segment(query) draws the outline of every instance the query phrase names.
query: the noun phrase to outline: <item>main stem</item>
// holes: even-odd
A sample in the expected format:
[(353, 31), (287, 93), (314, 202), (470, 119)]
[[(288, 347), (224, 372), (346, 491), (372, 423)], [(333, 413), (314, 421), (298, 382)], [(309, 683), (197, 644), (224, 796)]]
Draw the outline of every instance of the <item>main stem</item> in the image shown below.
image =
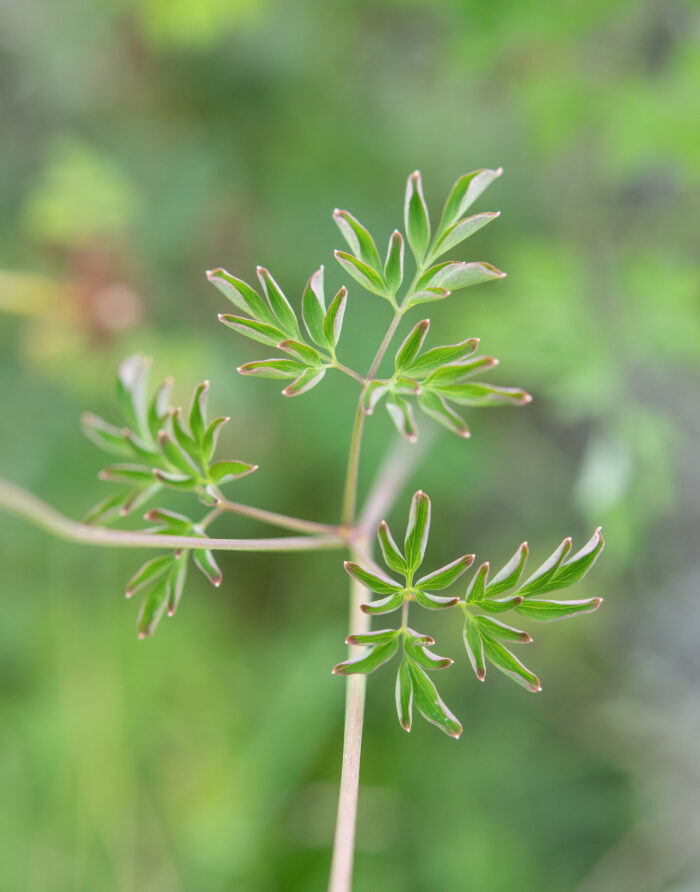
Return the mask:
[[(155, 549), (201, 548), (205, 544), (208, 550), (277, 552), (316, 550), (342, 547), (348, 540), (336, 534), (247, 539), (209, 538), (204, 540), (200, 537), (156, 534), (146, 531), (118, 530), (78, 523), (60, 513), (33, 494), (16, 485), (0, 479), (0, 507), (22, 517), (59, 538), (87, 545)], [(209, 515), (208, 520), (212, 520), (221, 511), (220, 507)]]
[[(366, 686), (366, 677), (362, 674), (353, 674), (347, 678), (342, 769), (331, 869), (328, 892), (351, 892), (353, 872), (364, 710)], [(352, 432), (343, 501), (342, 528), (348, 531), (354, 529), (361, 443), (365, 417), (360, 396)], [(350, 635), (367, 633), (371, 624), (369, 618), (360, 608), (366, 596), (364, 589), (355, 579), (350, 580)], [(368, 372), (367, 382), (374, 378), (401, 319), (401, 314), (397, 310)], [(356, 541), (350, 557), (356, 558), (355, 549), (365, 554), (369, 549), (366, 541)], [(362, 649), (350, 646), (350, 656)]]
[[(342, 767), (333, 853), (328, 892), (350, 892), (352, 885), (357, 811), (366, 684), (366, 675), (356, 674), (347, 677)], [(364, 589), (354, 578), (350, 585), (350, 634), (363, 634), (369, 630), (369, 617), (361, 611), (360, 606), (367, 596)], [(361, 651), (362, 647), (350, 647), (350, 657)]]

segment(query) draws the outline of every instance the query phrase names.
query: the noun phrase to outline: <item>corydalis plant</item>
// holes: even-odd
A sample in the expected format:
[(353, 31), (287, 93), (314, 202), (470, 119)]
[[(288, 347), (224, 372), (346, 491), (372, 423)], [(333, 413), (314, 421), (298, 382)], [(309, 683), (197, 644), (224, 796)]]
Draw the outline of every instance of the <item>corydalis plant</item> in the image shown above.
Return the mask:
[[(479, 340), (472, 336), (453, 344), (426, 346), (430, 319), (416, 322), (395, 352), (392, 371), (379, 372), (402, 318), (419, 305), (440, 301), (467, 287), (503, 278), (505, 274), (489, 263), (444, 258), (499, 215), (493, 212), (467, 214), (473, 203), (502, 171), (482, 169), (462, 176), (452, 188), (436, 226), (431, 223), (419, 172), (409, 175), (405, 196), (403, 234), (395, 229), (381, 254), (371, 233), (346, 210), (332, 213), (347, 247), (334, 253), (342, 270), (366, 291), (386, 302), (392, 317), (366, 374), (340, 361), (338, 351), (349, 294), (346, 286), (326, 296), (323, 266), (311, 275), (300, 298), (300, 316), (268, 269), (258, 267), (259, 290), (221, 268), (206, 273), (236, 309), (218, 317), (227, 327), (277, 352), (238, 367), (240, 374), (285, 380), (283, 395), (294, 398), (319, 385), (329, 370), (347, 375), (359, 384), (340, 518), (329, 525), (230, 501), (221, 488), (256, 470), (257, 466), (238, 459), (215, 459), (218, 434), (229, 418), (206, 419), (207, 381), (196, 387), (189, 411), (170, 405), (171, 380), (149, 395), (147, 382), (148, 360), (132, 356), (121, 365), (116, 389), (123, 419), (117, 426), (88, 413), (82, 418), (86, 434), (116, 459), (99, 474), (117, 488), (91, 511), (83, 524), (74, 523), (16, 486), (0, 481), (0, 504), (65, 537), (85, 543), (159, 549), (163, 552), (140, 567), (126, 585), (126, 595), (143, 594), (138, 623), (140, 637), (151, 635), (163, 614), (175, 614), (191, 562), (216, 586), (222, 582), (214, 551), (290, 551), (344, 548), (351, 554), (344, 566), (351, 578), (350, 655), (332, 671), (348, 677), (343, 763), (330, 886), (331, 892), (347, 892), (351, 887), (365, 676), (397, 657), (396, 706), (401, 727), (410, 731), (415, 710), (454, 738), (463, 728), (439, 695), (431, 674), (454, 663), (433, 651), (434, 639), (408, 625), (410, 609), (452, 610), (460, 619), (467, 656), (479, 680), (484, 680), (488, 663), (534, 692), (541, 682), (510, 649), (532, 641), (530, 634), (495, 617), (508, 613), (534, 621), (549, 621), (596, 610), (602, 599), (562, 600), (550, 596), (582, 579), (604, 545), (599, 531), (571, 558), (568, 538), (521, 584), (528, 549), (526, 544), (489, 580), (489, 563), (481, 563), (466, 587), (454, 588), (475, 560), (467, 553), (428, 573), (421, 572), (430, 528), (430, 500), (420, 491), (413, 498), (403, 547), (398, 546), (385, 522), (378, 524), (379, 543), (388, 574), (375, 565), (370, 548), (371, 529), (390, 505), (408, 470), (389, 466), (387, 479), (380, 477), (361, 515), (356, 508), (361, 441), (366, 420), (382, 401), (400, 435), (411, 443), (417, 440), (416, 408), (465, 440), (471, 434), (462, 411), (489, 406), (524, 406), (531, 398), (524, 390), (474, 379), (498, 365), (492, 356), (477, 354)], [(302, 534), (258, 539), (214, 538), (209, 529), (229, 512)], [(114, 530), (105, 526), (167, 496), (173, 490), (192, 496), (190, 517), (154, 503), (144, 515), (150, 526), (141, 530)], [(400, 611), (400, 624), (372, 631), (370, 617)], [(406, 272), (406, 243), (412, 256), (412, 276)]]

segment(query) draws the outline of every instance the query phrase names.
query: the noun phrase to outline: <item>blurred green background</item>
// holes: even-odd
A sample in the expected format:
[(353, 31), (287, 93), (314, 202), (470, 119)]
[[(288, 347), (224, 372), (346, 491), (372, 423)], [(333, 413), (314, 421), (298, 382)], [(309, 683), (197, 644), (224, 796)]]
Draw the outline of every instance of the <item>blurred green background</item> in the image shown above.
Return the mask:
[[(333, 286), (344, 282), (330, 252), (341, 243), (329, 214), (335, 206), (349, 208), (384, 242), (400, 221), (405, 175), (418, 166), (434, 213), (457, 175), (481, 166), (506, 168), (474, 210), (502, 210), (502, 218), (465, 244), (466, 259), (491, 260), (509, 279), (464, 292), (432, 309), (434, 344), (475, 335), (503, 364), (492, 380), (523, 386), (536, 396), (531, 408), (469, 413), (473, 437), (467, 444), (445, 434), (408, 484), (429, 491), (435, 505), (430, 565), (472, 549), (479, 559), (503, 561), (525, 537), (542, 558), (568, 533), (583, 541), (601, 523), (609, 543), (602, 559), (574, 596), (606, 595), (600, 614), (541, 629), (526, 661), (543, 677), (544, 693), (534, 698), (493, 671), (484, 686), (475, 683), (451, 616), (420, 619), (458, 663), (442, 680), (445, 698), (466, 726), (458, 744), (421, 721), (408, 738), (395, 722), (391, 673), (370, 680), (359, 823), (356, 889), (587, 892), (695, 892), (700, 886), (698, 797), (700, 505), (700, 295), (697, 252), (700, 147), (698, 15), (691, 0), (570, 0), (556, 4), (526, 0), (347, 0), (326, 4), (272, 0), (37, 0), (21, 3), (0, 6), (0, 226), (0, 470), (77, 518), (108, 489), (95, 478), (103, 458), (78, 430), (83, 408), (114, 418), (113, 377), (120, 358), (136, 350), (153, 355), (156, 375), (174, 374), (183, 401), (196, 382), (211, 377), (213, 408), (232, 416), (221, 453), (260, 463), (261, 470), (232, 489), (233, 498), (329, 522), (337, 517), (356, 387), (338, 375), (299, 400), (283, 400), (275, 382), (241, 379), (234, 367), (264, 353), (215, 321), (227, 302), (204, 280), (204, 269), (222, 265), (250, 281), (257, 263), (267, 265), (295, 301), (311, 271), (323, 262)], [(65, 545), (3, 514), (0, 523), (0, 884), (1, 892), (262, 892), (325, 889), (340, 763), (344, 688), (329, 669), (344, 653), (347, 584), (337, 556), (222, 556), (225, 581), (219, 592), (192, 578), (178, 614), (145, 643), (135, 639), (136, 605), (123, 601), (123, 584), (144, 556)], [(365, 366), (387, 321), (387, 305), (352, 286), (341, 357)], [(363, 490), (393, 434), (383, 410), (370, 425), (363, 465)], [(253, 536), (265, 529), (233, 518), (218, 531)], [(402, 524), (409, 501), (404, 496), (390, 519)]]

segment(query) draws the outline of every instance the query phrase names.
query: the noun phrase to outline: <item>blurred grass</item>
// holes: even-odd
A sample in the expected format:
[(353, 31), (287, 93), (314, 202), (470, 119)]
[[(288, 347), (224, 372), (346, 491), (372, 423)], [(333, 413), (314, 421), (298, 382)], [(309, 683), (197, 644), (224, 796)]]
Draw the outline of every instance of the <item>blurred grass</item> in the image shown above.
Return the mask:
[[(443, 438), (411, 482), (432, 494), (436, 531), (430, 563), (467, 548), (498, 562), (525, 537), (540, 556), (569, 532), (581, 538), (602, 522), (609, 542), (604, 559), (578, 595), (606, 594), (605, 609), (587, 622), (547, 627), (529, 660), (544, 679), (545, 693), (532, 699), (499, 677), (477, 686), (465, 665), (445, 678), (445, 698), (465, 722), (459, 745), (420, 725), (407, 739), (394, 720), (390, 678), (370, 683), (356, 888), (409, 889), (684, 891), (700, 884), (689, 802), (699, 790), (694, 769), (697, 661), (691, 656), (699, 628), (697, 540), (700, 487), (697, 462), (700, 311), (696, 246), (700, 165), (697, 8), (690, 2), (489, 3), (454, 0), (348, 0), (335, 4), (183, 0), (37, 3), (0, 9), (3, 155), (0, 178), (3, 237), (0, 241), (0, 468), (76, 517), (97, 499), (100, 458), (78, 433), (83, 408), (111, 415), (111, 379), (120, 357), (134, 350), (153, 354), (157, 374), (173, 373), (182, 399), (199, 379), (212, 378), (214, 405), (233, 417), (225, 446), (262, 469), (237, 487), (236, 499), (328, 521), (337, 514), (354, 391), (351, 381), (335, 380), (298, 401), (283, 401), (273, 383), (239, 379), (234, 367), (262, 354), (215, 323), (223, 304), (202, 273), (220, 264), (249, 279), (257, 262), (269, 266), (292, 297), (321, 261), (334, 285), (332, 207), (349, 207), (384, 241), (400, 220), (404, 177), (420, 166), (433, 210), (457, 174), (486, 164), (507, 170), (478, 205), (504, 214), (468, 243), (470, 259), (487, 259), (510, 275), (435, 308), (431, 338), (479, 335), (485, 350), (502, 358), (498, 381), (523, 385), (537, 398), (526, 412), (472, 413), (473, 440), (466, 444)], [(135, 609), (120, 594), (139, 557), (60, 544), (3, 516), (0, 520), (0, 859), (1, 892), (301, 890), (325, 887), (340, 757), (343, 687), (328, 671), (342, 651), (346, 591), (335, 558), (225, 556), (223, 590), (192, 586), (178, 613), (146, 644), (135, 639)], [(352, 288), (343, 353), (348, 362), (367, 363), (387, 308)], [(366, 486), (391, 430), (382, 413), (369, 429), (362, 477)], [(459, 636), (441, 617), (429, 618), (449, 654), (461, 653)], [(659, 603), (682, 624), (661, 620)]]

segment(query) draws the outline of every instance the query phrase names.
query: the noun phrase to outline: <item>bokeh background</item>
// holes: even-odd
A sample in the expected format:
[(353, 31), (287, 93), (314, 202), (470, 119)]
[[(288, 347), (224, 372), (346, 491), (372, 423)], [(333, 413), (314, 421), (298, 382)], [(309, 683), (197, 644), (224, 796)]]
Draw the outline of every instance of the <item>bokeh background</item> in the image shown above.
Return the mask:
[[(605, 595), (601, 613), (541, 628), (525, 660), (543, 677), (544, 693), (534, 698), (493, 671), (484, 686), (475, 683), (450, 616), (420, 618), (458, 665), (441, 678), (444, 697), (466, 725), (458, 744), (420, 720), (408, 738), (394, 717), (391, 673), (370, 679), (358, 843), (356, 889), (587, 892), (694, 892), (699, 888), (700, 532), (700, 296), (697, 251), (700, 148), (698, 15), (692, 0), (570, 0), (556, 4), (531, 0), (349, 0), (326, 4), (272, 0), (11, 0), (0, 7), (0, 227), (0, 471), (78, 518), (107, 490), (95, 477), (103, 457), (79, 433), (83, 408), (114, 418), (113, 377), (120, 358), (135, 350), (153, 355), (156, 375), (174, 374), (181, 401), (202, 378), (212, 378), (214, 409), (232, 416), (222, 451), (262, 466), (235, 487), (235, 499), (320, 520), (336, 518), (356, 388), (338, 375), (298, 400), (283, 400), (275, 382), (239, 378), (234, 368), (261, 351), (215, 322), (227, 303), (205, 280), (203, 270), (220, 264), (250, 280), (257, 262), (268, 266), (296, 301), (309, 273), (323, 262), (335, 287), (344, 281), (331, 256), (340, 241), (329, 214), (336, 205), (353, 211), (384, 242), (400, 220), (405, 176), (418, 166), (434, 213), (457, 175), (481, 166), (506, 168), (474, 210), (502, 210), (502, 218), (465, 244), (466, 259), (487, 259), (509, 273), (509, 279), (466, 291), (432, 309), (434, 344), (475, 335), (503, 362), (493, 380), (523, 386), (536, 396), (531, 408), (471, 412), (472, 441), (441, 436), (408, 485), (429, 491), (435, 507), (430, 564), (473, 549), (480, 559), (505, 560), (524, 538), (542, 558), (568, 533), (580, 542), (602, 523), (608, 549), (575, 596)], [(218, 592), (192, 577), (178, 614), (145, 643), (135, 639), (136, 604), (123, 601), (123, 584), (144, 557), (65, 544), (3, 514), (0, 518), (0, 884), (1, 892), (266, 892), (325, 889), (341, 753), (343, 683), (328, 670), (343, 654), (347, 585), (337, 556), (222, 556), (225, 582)], [(352, 286), (342, 356), (365, 366), (387, 321), (387, 305)], [(394, 434), (383, 410), (370, 426), (363, 466), (363, 489)], [(232, 519), (218, 531), (253, 536), (264, 528)], [(408, 495), (389, 518), (403, 523)]]

